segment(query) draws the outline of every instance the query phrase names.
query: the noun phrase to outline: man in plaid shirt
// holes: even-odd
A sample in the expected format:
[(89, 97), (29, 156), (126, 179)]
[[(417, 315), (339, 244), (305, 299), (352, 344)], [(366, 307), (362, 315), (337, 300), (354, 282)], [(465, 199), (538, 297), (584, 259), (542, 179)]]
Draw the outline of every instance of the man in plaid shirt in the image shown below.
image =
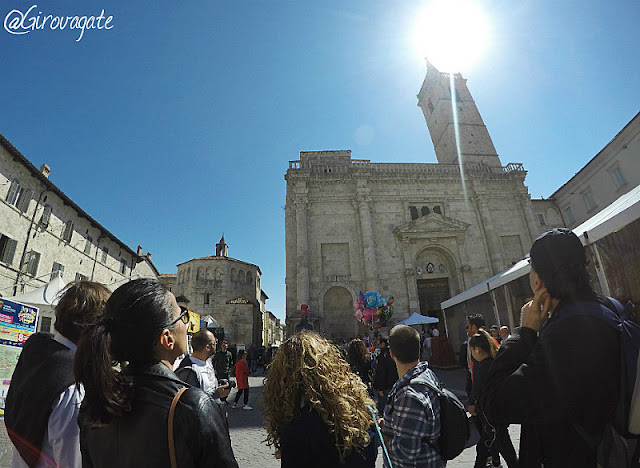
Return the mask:
[(388, 448), (393, 468), (443, 468), (447, 465), (436, 449), (440, 435), (440, 405), (437, 397), (423, 382), (428, 381), (438, 386), (438, 381), (426, 362), (419, 363), (420, 347), (420, 337), (417, 331), (408, 326), (398, 325), (391, 330), (389, 341), (391, 355), (395, 362), (400, 378), (392, 388), (384, 414), (383, 434)]

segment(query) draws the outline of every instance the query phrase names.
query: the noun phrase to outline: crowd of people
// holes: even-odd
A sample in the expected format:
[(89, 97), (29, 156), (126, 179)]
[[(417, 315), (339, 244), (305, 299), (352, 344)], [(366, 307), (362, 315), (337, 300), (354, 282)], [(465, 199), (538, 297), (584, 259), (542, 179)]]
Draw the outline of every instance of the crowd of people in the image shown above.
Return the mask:
[[(257, 371), (258, 349), (239, 350), (235, 359), (224, 340), (218, 348), (215, 335), (206, 329), (192, 335), (192, 352), (176, 363), (187, 351), (188, 312), (159, 281), (138, 278), (110, 293), (102, 284), (84, 281), (70, 285), (56, 307), (55, 334), (36, 333), (26, 342), (15, 371), (6, 401), (5, 423), (14, 448), (12, 467), (176, 467), (227, 467), (236, 467), (224, 405), (231, 392), (231, 374), (235, 373), (237, 388), (233, 405), (249, 410), (249, 376)], [(468, 412), (475, 417), (480, 434), (475, 467), (500, 466), (500, 454), (509, 467), (596, 467), (597, 447), (616, 409), (620, 368), (619, 336), (593, 316), (563, 313), (593, 303), (605, 314), (612, 314), (609, 302), (595, 293), (589, 284), (584, 249), (572, 232), (558, 228), (539, 237), (531, 248), (530, 286), (535, 297), (521, 308), (521, 326), (511, 332), (507, 327), (487, 327), (481, 314), (469, 315), (467, 323)], [(398, 325), (387, 335), (358, 337), (343, 348), (308, 330), (288, 338), (274, 354), (268, 346), (262, 356), (267, 370), (260, 404), (266, 424), (267, 441), (284, 467), (374, 467), (380, 446), (388, 468), (445, 467), (447, 462), (441, 447), (446, 428), (439, 396), (441, 385), (425, 358), (426, 338), (410, 326)], [(523, 425), (518, 457), (508, 434), (508, 424)]]

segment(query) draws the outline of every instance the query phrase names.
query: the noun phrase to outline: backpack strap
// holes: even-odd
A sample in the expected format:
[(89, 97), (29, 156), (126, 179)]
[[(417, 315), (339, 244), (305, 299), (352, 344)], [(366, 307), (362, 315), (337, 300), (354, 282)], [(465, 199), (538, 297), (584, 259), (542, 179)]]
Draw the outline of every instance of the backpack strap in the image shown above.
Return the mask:
[(168, 444), (171, 466), (173, 468), (177, 468), (177, 463), (175, 451), (174, 431), (173, 424), (176, 406), (181, 395), (186, 391), (188, 387), (183, 387), (177, 392), (172, 401), (169, 412), (168, 421)]
[[(424, 385), (435, 393), (437, 398), (445, 396), (441, 389), (436, 385), (432, 383), (429, 380), (426, 379), (418, 381), (410, 381), (410, 384), (419, 385)], [(425, 442), (438, 454), (443, 461), (447, 461), (442, 454), (440, 447), (426, 437), (422, 440)], [(441, 435), (442, 433), (442, 421), (441, 419)]]

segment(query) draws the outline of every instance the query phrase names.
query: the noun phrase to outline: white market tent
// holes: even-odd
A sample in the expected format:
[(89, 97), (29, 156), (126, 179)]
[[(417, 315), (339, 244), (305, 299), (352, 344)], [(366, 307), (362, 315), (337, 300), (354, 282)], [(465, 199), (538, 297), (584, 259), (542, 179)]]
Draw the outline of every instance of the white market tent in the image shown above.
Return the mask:
[(438, 323), (439, 319), (434, 317), (426, 316), (419, 314), (414, 312), (411, 316), (395, 324), (398, 325), (418, 325)]
[[(640, 218), (640, 186), (637, 186), (586, 221), (577, 227), (573, 231), (585, 246), (589, 245), (626, 226), (632, 222)], [(442, 310), (449, 308), (495, 289), (529, 273), (530, 265), (528, 259), (523, 259), (510, 268), (487, 280), (441, 303)]]
[(60, 296), (60, 292), (66, 287), (67, 282), (62, 279), (61, 275), (56, 275), (50, 282), (43, 286), (27, 293), (11, 297), (2, 298), (4, 299), (37, 307), (41, 309), (47, 309), (52, 310), (54, 306), (58, 303)]

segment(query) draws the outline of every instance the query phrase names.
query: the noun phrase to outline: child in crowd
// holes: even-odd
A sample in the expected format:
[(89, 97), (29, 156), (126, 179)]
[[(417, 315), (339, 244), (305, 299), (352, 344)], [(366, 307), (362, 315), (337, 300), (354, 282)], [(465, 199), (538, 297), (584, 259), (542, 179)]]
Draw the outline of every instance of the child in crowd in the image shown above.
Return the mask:
[(497, 353), (497, 346), (494, 339), (483, 329), (479, 329), (479, 333), (472, 336), (469, 341), (469, 346), (473, 357), (477, 362), (473, 367), (473, 377), (470, 413), (479, 417), (482, 425), (481, 437), (476, 447), (477, 454), (474, 468), (482, 468), (486, 466), (487, 458), (491, 456), (493, 467), (501, 467), (500, 458), (501, 453), (509, 468), (514, 468), (518, 465), (517, 456), (508, 434), (506, 426), (495, 426), (489, 423), (480, 407), (475, 406), (481, 396), (485, 392), (489, 369)]
[(236, 373), (237, 391), (232, 408), (236, 408), (241, 395), (244, 394), (244, 402), (243, 409), (248, 410), (254, 409), (248, 405), (249, 389), (248, 377), (250, 372), (246, 359), (246, 350), (239, 350), (236, 365)]

